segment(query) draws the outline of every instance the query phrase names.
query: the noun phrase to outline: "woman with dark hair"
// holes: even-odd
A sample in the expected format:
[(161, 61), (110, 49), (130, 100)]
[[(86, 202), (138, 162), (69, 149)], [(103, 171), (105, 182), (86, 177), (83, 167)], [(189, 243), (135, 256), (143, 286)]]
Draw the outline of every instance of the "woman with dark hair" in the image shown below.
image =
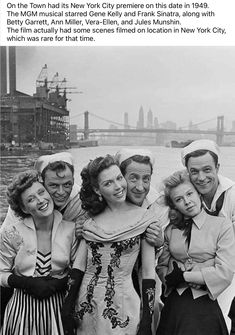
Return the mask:
[(1, 228), (0, 233), (1, 244), (0, 263), (0, 286), (14, 288), (14, 292), (6, 308), (2, 328), (2, 335), (29, 335), (38, 334), (43, 335), (54, 334), (63, 335), (63, 330), (60, 313), (66, 286), (69, 267), (74, 259), (77, 246), (75, 235), (75, 224), (62, 220), (62, 215), (54, 209), (54, 204), (49, 194), (39, 180), (39, 173), (33, 169), (20, 173), (14, 177), (12, 182), (8, 187), (7, 196), (10, 207), (21, 219)]
[[(155, 221), (153, 213), (126, 201), (126, 182), (116, 162), (112, 156), (108, 155), (104, 157), (99, 157), (92, 161), (81, 172), (82, 181), (81, 194), (82, 206), (92, 217), (84, 223), (84, 240), (81, 241), (69, 283), (70, 288), (62, 310), (62, 315), (65, 334), (75, 334), (77, 325), (77, 334), (101, 335), (120, 334), (137, 335), (152, 335), (151, 326), (155, 288), (155, 280), (154, 265), (155, 259), (154, 248), (147, 243), (143, 234), (148, 225)], [(142, 266), (142, 300), (143, 312), (140, 320), (140, 299), (133, 286), (131, 275), (136, 260), (141, 246)]]
[(182, 170), (175, 173), (167, 178), (164, 182), (166, 198), (171, 209), (171, 220), (165, 231), (165, 239), (163, 251), (159, 259), (156, 270), (165, 287), (165, 303), (161, 313), (160, 321), (156, 335), (206, 335), (210, 334), (217, 335), (228, 335), (228, 330), (222, 312), (217, 301), (217, 297), (230, 285), (235, 271), (235, 242), (233, 229), (231, 221), (224, 217), (217, 217), (207, 214), (202, 207), (200, 197), (190, 180), (186, 171)]

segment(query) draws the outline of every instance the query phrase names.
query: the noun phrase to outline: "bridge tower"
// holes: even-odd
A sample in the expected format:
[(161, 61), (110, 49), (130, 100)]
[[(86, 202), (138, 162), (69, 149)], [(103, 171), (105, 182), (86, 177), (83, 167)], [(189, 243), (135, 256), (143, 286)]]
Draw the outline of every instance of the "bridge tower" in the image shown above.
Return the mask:
[(89, 113), (90, 112), (86, 111), (84, 113), (84, 138), (86, 141), (89, 137)]
[(216, 142), (218, 145), (222, 145), (223, 144), (224, 128), (224, 116), (218, 116), (217, 119), (217, 127)]

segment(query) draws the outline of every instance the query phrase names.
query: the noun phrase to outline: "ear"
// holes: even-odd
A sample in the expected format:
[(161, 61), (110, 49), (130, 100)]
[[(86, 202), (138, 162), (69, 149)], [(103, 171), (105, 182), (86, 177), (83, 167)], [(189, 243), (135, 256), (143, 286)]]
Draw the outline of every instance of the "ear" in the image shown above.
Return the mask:
[(99, 196), (101, 196), (101, 194), (98, 188), (93, 188), (94, 192)]
[(220, 166), (220, 164), (218, 162), (216, 169), (217, 174), (218, 173)]
[(28, 212), (23, 204), (20, 205), (22, 206), (20, 206), (22, 211), (26, 214), (29, 214), (29, 212)]

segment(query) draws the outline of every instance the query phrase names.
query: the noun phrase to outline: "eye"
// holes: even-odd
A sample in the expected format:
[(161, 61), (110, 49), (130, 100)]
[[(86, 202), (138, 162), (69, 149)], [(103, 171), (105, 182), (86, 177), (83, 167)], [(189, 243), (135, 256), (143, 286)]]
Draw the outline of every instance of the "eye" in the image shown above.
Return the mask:
[(192, 175), (196, 175), (198, 172), (195, 170), (191, 170), (190, 173)]
[(55, 184), (49, 184), (49, 187), (53, 188), (57, 188), (57, 185)]
[(110, 181), (108, 181), (104, 183), (104, 187), (105, 185), (106, 187), (111, 185), (113, 183)]
[(29, 203), (33, 202), (34, 198), (33, 197), (29, 197), (31, 198), (28, 198), (27, 202)]
[(69, 188), (72, 186), (72, 183), (68, 183), (64, 184), (64, 187)]
[(148, 176), (146, 177), (145, 178), (144, 176), (143, 181), (146, 183), (150, 182), (150, 177)]
[(41, 195), (45, 193), (45, 191), (46, 190), (42, 189), (38, 191), (38, 194)]
[(117, 180), (120, 181), (123, 179), (123, 176), (121, 175), (117, 177)]
[(204, 172), (208, 173), (211, 172), (211, 168), (208, 168), (204, 169)]
[(135, 182), (137, 179), (137, 177), (135, 176), (130, 176), (129, 180), (133, 182)]
[(175, 201), (177, 203), (179, 203), (181, 200), (181, 198), (176, 198)]

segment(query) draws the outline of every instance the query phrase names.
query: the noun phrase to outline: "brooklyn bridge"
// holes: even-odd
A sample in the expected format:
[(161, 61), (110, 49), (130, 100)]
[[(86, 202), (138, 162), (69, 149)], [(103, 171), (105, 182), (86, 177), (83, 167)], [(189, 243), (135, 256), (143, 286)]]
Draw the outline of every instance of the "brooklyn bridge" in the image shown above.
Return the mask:
[[(84, 127), (76, 130), (78, 134), (82, 134), (84, 140), (88, 140), (91, 134), (104, 134), (107, 136), (125, 136), (138, 136), (138, 134), (156, 134), (156, 136), (159, 134), (188, 134), (190, 137), (190, 134), (199, 135), (214, 135), (214, 139), (218, 145), (224, 145), (225, 137), (229, 135), (235, 135), (235, 131), (226, 131), (224, 123), (224, 116), (218, 116), (215, 118), (210, 120), (206, 120), (199, 123), (192, 125), (195, 126), (190, 129), (186, 129), (183, 127), (176, 129), (160, 128), (140, 128), (129, 126), (113, 121), (103, 118), (95, 114), (86, 111), (76, 116), (77, 117), (84, 115)], [(117, 127), (103, 128), (90, 128), (89, 125), (90, 117), (103, 120), (109, 122)], [(207, 121), (216, 121), (216, 126), (212, 129), (201, 129), (198, 127), (209, 122)]]

